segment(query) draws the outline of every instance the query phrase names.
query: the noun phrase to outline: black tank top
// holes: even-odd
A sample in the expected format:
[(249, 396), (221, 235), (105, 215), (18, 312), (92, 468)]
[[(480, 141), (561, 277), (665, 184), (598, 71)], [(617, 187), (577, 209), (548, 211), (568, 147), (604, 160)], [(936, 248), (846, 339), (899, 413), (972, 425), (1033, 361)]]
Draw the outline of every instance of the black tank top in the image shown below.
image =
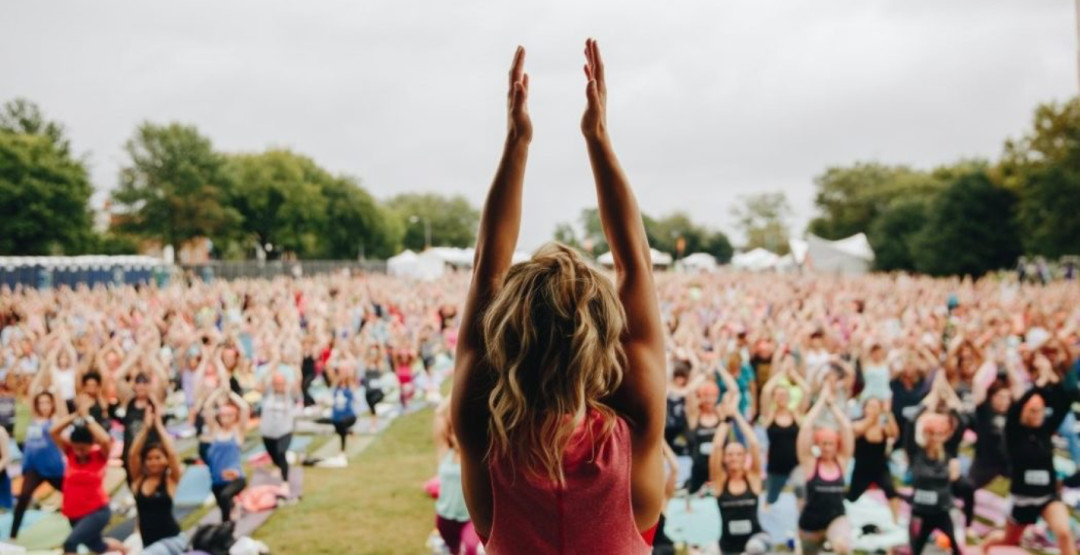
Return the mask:
[(948, 460), (944, 458), (940, 459), (930, 459), (924, 449), (918, 449), (914, 454), (911, 469), (913, 481), (912, 508), (912, 513), (921, 516), (929, 516), (947, 513), (953, 506), (949, 476)]
[(702, 424), (700, 420), (693, 432), (694, 448), (692, 455), (695, 462), (700, 464), (702, 461), (707, 462), (713, 448), (713, 441), (716, 431), (719, 426), (719, 419), (714, 425), (708, 425)]
[(767, 472), (771, 474), (788, 475), (798, 465), (796, 445), (799, 427), (794, 420), (787, 426), (779, 426), (775, 422), (771, 422), (766, 431), (769, 444), (768, 449)]
[(880, 469), (886, 465), (886, 443), (884, 440), (877, 443), (871, 442), (863, 436), (856, 439), (854, 449), (853, 457), (855, 461), (855, 467), (870, 470)]
[(681, 396), (674, 398), (670, 396), (667, 399), (666, 421), (665, 428), (667, 430), (685, 429), (686, 425), (686, 412), (685, 408), (686, 398)]
[[(846, 491), (843, 468), (839, 473), (837, 478), (830, 480), (822, 478), (820, 468), (820, 459), (815, 464), (813, 475), (806, 483), (806, 500), (800, 520), (800, 528), (810, 531), (822, 530), (826, 528), (831, 521), (837, 517), (845, 514), (844, 500)], [(821, 527), (811, 525), (811, 521), (824, 524)]]
[(163, 477), (156, 489), (150, 495), (144, 495), (141, 482), (134, 497), (138, 514), (139, 531), (144, 546), (149, 546), (160, 540), (175, 536), (182, 532), (173, 514), (173, 500), (168, 493), (166, 481)]
[(727, 483), (717, 499), (723, 527), (720, 543), (721, 551), (726, 552), (743, 552), (748, 539), (762, 531), (758, 518), (758, 495), (753, 492), (748, 482), (746, 491), (738, 495), (732, 494)]

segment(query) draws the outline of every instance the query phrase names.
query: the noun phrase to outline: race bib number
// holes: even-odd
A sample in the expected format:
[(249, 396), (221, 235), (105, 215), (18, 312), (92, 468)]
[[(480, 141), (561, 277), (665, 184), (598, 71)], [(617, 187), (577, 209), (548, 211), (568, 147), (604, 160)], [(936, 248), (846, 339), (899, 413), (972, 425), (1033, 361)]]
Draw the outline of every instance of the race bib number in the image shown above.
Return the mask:
[(345, 409), (348, 403), (346, 396), (342, 395), (335, 395), (334, 402), (335, 408), (341, 410)]
[(699, 453), (706, 456), (711, 455), (713, 449), (713, 445), (712, 441), (707, 443), (702, 443), (699, 447)]
[(733, 535), (748, 535), (752, 532), (753, 528), (750, 520), (736, 520), (729, 523), (729, 533)]
[(26, 429), (25, 440), (36, 440), (42, 438), (43, 436), (41, 428), (37, 426), (31, 426)]
[(1040, 486), (1045, 486), (1050, 484), (1050, 476), (1048, 470), (1029, 470), (1024, 473), (1024, 482), (1029, 485)]
[(915, 415), (921, 408), (917, 405), (913, 406), (906, 407), (901, 411), (902, 416), (906, 419), (912, 419)]
[(938, 492), (925, 490), (915, 490), (913, 499), (916, 504), (925, 505), (936, 505), (938, 502)]

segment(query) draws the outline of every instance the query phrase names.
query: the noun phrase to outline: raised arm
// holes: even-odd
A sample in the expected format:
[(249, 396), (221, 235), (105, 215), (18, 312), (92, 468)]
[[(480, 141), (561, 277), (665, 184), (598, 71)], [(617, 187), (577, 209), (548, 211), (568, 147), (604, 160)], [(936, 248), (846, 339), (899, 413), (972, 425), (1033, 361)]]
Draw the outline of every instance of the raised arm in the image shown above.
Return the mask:
[(522, 209), (522, 191), (529, 146), (532, 136), (532, 125), (527, 109), (529, 81), (524, 71), (525, 49), (518, 46), (510, 72), (507, 99), (507, 134), (501, 158), (485, 202), (476, 243), (473, 274), (465, 304), (457, 349), (453, 399), (451, 408), (458, 438), (473, 454), (485, 450), (486, 427), (473, 424), (487, 421), (487, 383), (477, 366), (484, 349), (481, 336), (480, 319), (487, 306), (496, 294), (511, 264), (519, 233)]
[(76, 418), (76, 414), (68, 414), (57, 420), (50, 429), (50, 434), (54, 442), (60, 449), (62, 451), (66, 450), (69, 445), (69, 441), (64, 437), (63, 432), (73, 423)]
[(815, 423), (820, 415), (823, 411), (827, 402), (828, 393), (825, 393), (819, 397), (817, 401), (807, 415), (802, 426), (800, 428), (797, 438), (797, 454), (800, 464), (806, 464), (814, 458), (812, 451), (814, 428)]
[(613, 258), (618, 294), (629, 319), (623, 342), (629, 363), (622, 384), (612, 400), (615, 408), (627, 416), (641, 439), (637, 444), (650, 449), (658, 447), (662, 440), (665, 413), (664, 336), (652, 270), (650, 249), (637, 201), (612, 147), (606, 121), (606, 81), (604, 65), (596, 41), (590, 39), (586, 44), (587, 106), (581, 124), (594, 177), (601, 221)]
[(855, 440), (852, 423), (846, 414), (841, 410), (840, 406), (830, 399), (830, 409), (839, 427), (840, 444), (838, 452), (843, 458), (846, 463), (853, 456)]
[(743, 416), (736, 410), (733, 413), (733, 417), (744, 439), (746, 449), (751, 459), (751, 466), (747, 474), (760, 478), (762, 470), (759, 445), (756, 434), (753, 428)]

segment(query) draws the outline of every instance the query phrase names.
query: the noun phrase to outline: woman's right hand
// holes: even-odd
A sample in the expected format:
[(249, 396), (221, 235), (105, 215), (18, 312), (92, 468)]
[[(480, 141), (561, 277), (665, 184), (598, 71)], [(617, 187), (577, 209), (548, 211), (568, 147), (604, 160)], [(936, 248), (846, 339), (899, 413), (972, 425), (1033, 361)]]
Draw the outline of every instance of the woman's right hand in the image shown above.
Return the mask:
[(605, 71), (597, 43), (594, 39), (588, 39), (585, 48), (586, 63), (584, 69), (587, 79), (587, 106), (581, 122), (581, 129), (586, 139), (601, 139), (606, 137), (606, 90)]
[(520, 141), (527, 143), (531, 141), (532, 135), (532, 124), (527, 108), (527, 102), (529, 79), (528, 75), (524, 72), (525, 49), (519, 45), (516, 51), (509, 77), (508, 106), (508, 139)]

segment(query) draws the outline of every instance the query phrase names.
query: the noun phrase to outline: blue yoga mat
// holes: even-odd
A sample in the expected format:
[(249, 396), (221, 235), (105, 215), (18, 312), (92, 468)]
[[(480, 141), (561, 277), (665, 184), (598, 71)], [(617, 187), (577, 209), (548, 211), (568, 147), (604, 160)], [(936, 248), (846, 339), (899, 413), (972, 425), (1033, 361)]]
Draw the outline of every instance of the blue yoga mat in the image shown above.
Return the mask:
[(208, 468), (204, 465), (194, 465), (188, 467), (183, 474), (177, 488), (174, 501), (177, 506), (197, 506), (202, 504), (211, 493), (211, 476)]
[[(43, 517), (43, 511), (35, 510), (28, 510), (25, 514), (20, 528), (24, 531), (31, 527)], [(13, 513), (0, 514), (0, 537), (9, 538), (13, 519)]]

